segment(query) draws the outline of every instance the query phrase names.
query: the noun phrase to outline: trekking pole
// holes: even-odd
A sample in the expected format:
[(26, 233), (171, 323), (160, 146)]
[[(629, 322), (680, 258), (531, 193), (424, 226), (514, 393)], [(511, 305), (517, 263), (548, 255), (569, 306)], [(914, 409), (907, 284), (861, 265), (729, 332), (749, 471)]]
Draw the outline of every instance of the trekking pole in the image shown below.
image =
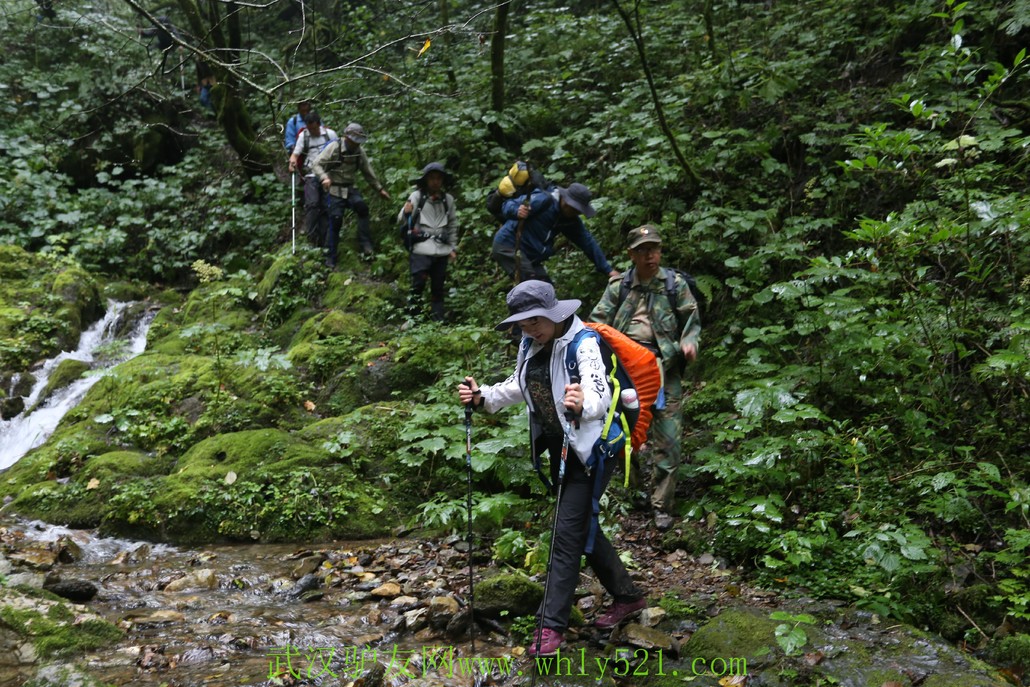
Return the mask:
[[(578, 427), (578, 421), (570, 411), (565, 413), (567, 425), (563, 434), (563, 441), (560, 456), (557, 485), (557, 492), (555, 504), (555, 512), (552, 527), (547, 567), (544, 586), (543, 598), (537, 624), (535, 651), (535, 658), (539, 657), (542, 640), (543, 619), (550, 583), (558, 520), (563, 488), (569, 444), (569, 433), (574, 422)], [(578, 384), (580, 380), (577, 375), (570, 375), (570, 384)], [(535, 687), (537, 673), (534, 669), (531, 684)]]
[[(520, 218), (516, 227), (514, 259), (515, 261), (514, 272), (516, 285), (521, 283), (521, 256), (520, 252), (521, 246), (521, 237), (526, 218)], [(523, 206), (528, 208), (530, 205), (530, 194), (527, 193), (522, 204)]]
[(291, 221), (292, 225), (292, 245), (291, 254), (295, 254), (296, 250), (296, 171), (294, 170), (291, 175), (291, 207), (292, 217)]
[[(475, 618), (473, 566), (472, 500), (472, 465), (471, 458), (472, 416), (474, 399), (465, 405), (464, 413), (465, 421), (466, 445), (467, 484), (467, 529), (469, 584), (470, 625), (470, 655), (475, 656)], [(462, 384), (471, 389), (471, 382), (466, 379)]]

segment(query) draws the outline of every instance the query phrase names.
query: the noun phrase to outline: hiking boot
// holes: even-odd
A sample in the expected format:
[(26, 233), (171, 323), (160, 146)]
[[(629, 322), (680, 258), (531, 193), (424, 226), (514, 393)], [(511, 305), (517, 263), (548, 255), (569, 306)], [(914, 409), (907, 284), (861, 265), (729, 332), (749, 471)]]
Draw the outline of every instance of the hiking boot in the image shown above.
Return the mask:
[(540, 656), (548, 656), (553, 655), (564, 642), (564, 638), (563, 634), (549, 628), (544, 628), (539, 634), (540, 645), (538, 653), (537, 646), (538, 632), (535, 632), (528, 648), (527, 655), (531, 657)]
[(438, 322), (444, 322), (446, 316), (444, 303), (435, 301), (431, 303), (431, 320)]
[(637, 614), (643, 609), (647, 607), (647, 603), (646, 599), (642, 598), (637, 600), (628, 602), (616, 602), (609, 608), (608, 612), (594, 620), (594, 626), (600, 629), (609, 629), (618, 625), (629, 617)]

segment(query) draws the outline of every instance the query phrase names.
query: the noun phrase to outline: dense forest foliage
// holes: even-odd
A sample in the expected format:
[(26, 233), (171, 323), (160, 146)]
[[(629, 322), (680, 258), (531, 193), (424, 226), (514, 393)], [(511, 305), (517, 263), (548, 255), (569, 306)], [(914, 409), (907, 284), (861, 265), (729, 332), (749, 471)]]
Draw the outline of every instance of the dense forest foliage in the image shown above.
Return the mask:
[[(693, 272), (706, 299), (704, 336), (685, 411), (682, 532), (668, 546), (713, 550), (773, 588), (839, 599), (996, 651), (1030, 659), (1030, 252), (1030, 61), (1030, 3), (924, 0), (583, 2), (272, 2), (66, 0), (50, 3), (11, 0), (2, 8), (0, 243), (17, 245), (54, 266), (74, 261), (103, 282), (129, 282), (188, 295), (184, 309), (214, 317), (219, 309), (251, 313), (236, 330), (193, 321), (179, 348), (260, 368), (262, 389), (246, 412), (223, 392), (234, 374), (216, 371), (209, 412), (190, 419), (170, 401), (104, 409), (119, 445), (173, 462), (196, 444), (225, 432), (261, 428), (300, 430), (308, 420), (301, 402), (311, 398), (325, 416), (349, 416), (321, 447), (322, 461), (371, 461), (354, 438), (364, 423), (378, 428), (377, 406), (340, 392), (340, 370), (359, 370), (385, 351), (410, 365), (407, 391), (397, 381), (390, 442), (395, 484), (425, 484), (398, 497), (423, 524), (447, 527), (464, 516), (464, 435), (451, 392), (464, 373), (504, 376), (513, 352), (489, 330), (503, 310), (504, 278), (488, 258), (493, 226), (482, 200), (514, 159), (529, 159), (554, 183), (587, 182), (600, 210), (587, 226), (621, 267), (625, 231), (649, 221), (666, 230), (664, 262)], [(291, 247), (290, 196), (280, 129), (300, 98), (311, 98), (331, 128), (358, 120), (371, 135), (366, 147), (395, 202), (371, 202), (379, 253), (347, 274), (329, 274), (315, 250)], [(440, 159), (454, 174), (463, 237), (449, 277), (451, 324), (402, 328), (407, 258), (391, 227), (418, 168)], [(476, 524), (499, 558), (530, 566), (542, 558), (522, 527), (537, 507), (520, 414), (477, 421)], [(5, 303), (2, 367), (23, 370), (56, 341), (57, 324), (12, 296)], [(595, 303), (605, 283), (571, 246), (548, 265), (560, 295)], [(144, 478), (111, 483), (109, 525), (162, 519), (142, 506), (156, 493)], [(340, 304), (357, 308), (303, 356), (283, 356), (304, 319)], [(194, 506), (235, 513), (242, 521), (219, 532), (246, 538), (245, 491), (209, 493)], [(161, 15), (180, 29), (166, 58), (142, 33)], [(73, 477), (95, 451), (66, 448), (47, 455)], [(45, 516), (61, 494), (50, 488), (45, 499), (20, 496), (24, 512)], [(200, 63), (216, 77), (211, 110), (197, 100)], [(277, 495), (284, 508), (304, 509), (307, 487)], [(278, 536), (312, 534), (291, 511)], [(370, 498), (398, 492), (385, 477)], [(43, 477), (18, 477), (19, 490)]]

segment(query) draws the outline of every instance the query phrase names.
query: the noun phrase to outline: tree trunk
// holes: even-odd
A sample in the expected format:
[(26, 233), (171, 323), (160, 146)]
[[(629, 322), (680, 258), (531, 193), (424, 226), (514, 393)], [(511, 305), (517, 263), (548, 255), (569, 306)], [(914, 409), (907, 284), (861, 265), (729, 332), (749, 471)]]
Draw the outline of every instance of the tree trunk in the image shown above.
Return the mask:
[[(227, 140), (238, 155), (245, 173), (250, 177), (273, 171), (273, 152), (258, 139), (241, 91), (242, 85), (232, 70), (238, 65), (242, 41), (240, 14), (242, 8), (235, 2), (224, 3), (217, 0), (176, 0), (176, 4), (188, 22), (188, 37), (178, 41), (180, 45), (191, 51), (195, 60), (205, 59), (217, 83), (212, 89), (211, 94), (217, 117)], [(136, 0), (125, 0), (128, 5), (141, 14), (149, 15)]]
[(718, 61), (718, 53), (716, 41), (713, 14), (713, 0), (704, 0), (703, 15), (709, 46), (709, 50), (713, 61)]
[(491, 43), (491, 105), (493, 110), (498, 112), (504, 110), (505, 100), (504, 62), (505, 44), (510, 6), (509, 2), (504, 2), (497, 6), (495, 17), (494, 33)]
[(653, 101), (659, 126), (666, 138), (678, 163), (686, 175), (688, 183), (687, 194), (690, 198), (696, 198), (700, 185), (700, 177), (683, 154), (667, 121), (664, 112), (646, 53), (642, 32), (640, 28), (639, 5), (639, 0), (633, 5), (633, 17), (620, 5), (619, 0), (611, 0), (624, 22), (637, 49), (638, 54)]
[[(446, 71), (448, 82), (452, 90), (457, 90), (457, 80), (453, 65), (453, 38), (449, 29), (444, 35)], [(449, 0), (440, 0), (440, 6), (441, 26), (445, 27), (449, 27), (450, 23), (449, 16)]]

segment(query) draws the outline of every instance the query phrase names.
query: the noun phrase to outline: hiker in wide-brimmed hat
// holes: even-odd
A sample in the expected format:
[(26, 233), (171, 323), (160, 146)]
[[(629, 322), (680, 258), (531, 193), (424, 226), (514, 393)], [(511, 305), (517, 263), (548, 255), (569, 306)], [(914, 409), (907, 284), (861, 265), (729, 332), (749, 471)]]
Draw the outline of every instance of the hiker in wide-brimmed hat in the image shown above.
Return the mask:
[(445, 319), (445, 280), (448, 263), (456, 259), (456, 247), (458, 236), (458, 224), (453, 196), (445, 191), (451, 187), (453, 177), (440, 162), (431, 162), (424, 167), (420, 177), (415, 180), (416, 189), (405, 203), (398, 216), (401, 235), (409, 252), (409, 265), (411, 277), (411, 287), (408, 306), (409, 314), (416, 315), (421, 309), (421, 300), (426, 284), (430, 283), (431, 318), (437, 322)]
[[(514, 373), (501, 383), (480, 387), (472, 376), (457, 389), (461, 402), (490, 413), (520, 402), (527, 403), (531, 432), (531, 451), (536, 469), (547, 486), (558, 494), (544, 599), (539, 610), (537, 632), (529, 648), (530, 655), (551, 655), (563, 644), (579, 577), (581, 557), (585, 554), (589, 564), (622, 613), (618, 618), (603, 616), (594, 621), (598, 627), (608, 628), (646, 605), (643, 594), (630, 577), (613, 546), (597, 524), (595, 505), (621, 461), (614, 458), (622, 449), (626, 440), (618, 423), (611, 423), (604, 441), (600, 441), (612, 393), (605, 376), (605, 367), (596, 338), (581, 335), (586, 329), (576, 312), (582, 303), (576, 299), (558, 300), (551, 284), (535, 279), (519, 284), (507, 294), (509, 316), (497, 326), (502, 330), (517, 324), (523, 333)], [(540, 457), (546, 451), (550, 460), (545, 476)]]

